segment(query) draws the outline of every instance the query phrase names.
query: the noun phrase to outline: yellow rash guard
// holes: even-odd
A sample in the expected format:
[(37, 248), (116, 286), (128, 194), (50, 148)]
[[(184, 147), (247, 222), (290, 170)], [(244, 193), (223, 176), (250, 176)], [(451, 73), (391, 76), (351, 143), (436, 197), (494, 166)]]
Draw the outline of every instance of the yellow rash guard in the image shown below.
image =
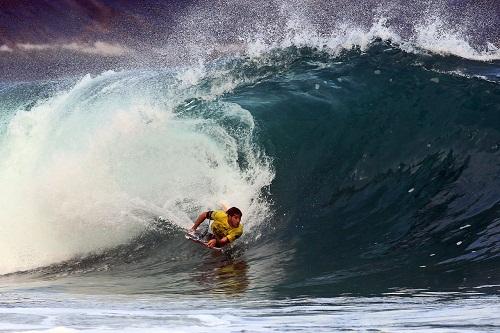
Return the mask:
[(212, 211), (207, 214), (209, 219), (214, 220), (211, 224), (211, 232), (219, 239), (226, 237), (231, 242), (238, 238), (242, 235), (243, 231), (243, 225), (240, 223), (238, 227), (234, 228), (229, 224), (228, 219), (228, 215), (223, 211), (217, 210), (219, 211)]

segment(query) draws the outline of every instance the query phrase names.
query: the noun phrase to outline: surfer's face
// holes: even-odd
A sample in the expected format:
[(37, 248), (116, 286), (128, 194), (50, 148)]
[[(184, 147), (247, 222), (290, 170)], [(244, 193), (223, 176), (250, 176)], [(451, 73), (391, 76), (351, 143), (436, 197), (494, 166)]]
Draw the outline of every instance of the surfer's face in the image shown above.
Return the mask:
[(228, 216), (229, 220), (229, 224), (234, 228), (238, 227), (241, 219), (241, 216), (237, 215), (232, 215), (234, 216)]

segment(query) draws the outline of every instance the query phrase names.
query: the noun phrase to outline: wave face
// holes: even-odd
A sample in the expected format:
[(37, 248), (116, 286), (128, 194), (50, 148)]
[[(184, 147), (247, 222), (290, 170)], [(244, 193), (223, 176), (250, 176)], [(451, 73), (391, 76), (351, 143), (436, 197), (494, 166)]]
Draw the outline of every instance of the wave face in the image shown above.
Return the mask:
[[(487, 284), (499, 278), (500, 179), (498, 175), (500, 140), (500, 94), (497, 59), (480, 62), (453, 56), (408, 52), (408, 48), (375, 38), (365, 47), (332, 51), (310, 46), (279, 46), (248, 57), (235, 57), (187, 68), (106, 72), (94, 77), (30, 83), (6, 83), (1, 86), (2, 99), (0, 161), (0, 246), (2, 274), (28, 270), (40, 274), (92, 273), (98, 276), (128, 276), (138, 289), (204, 291), (204, 287), (192, 284), (198, 273), (211, 282), (230, 275), (233, 289), (264, 288), (299, 294), (375, 291), (392, 287), (432, 287), (444, 289)], [(226, 256), (207, 259), (207, 253), (184, 240), (182, 232), (202, 209), (217, 208), (221, 199), (243, 209), (246, 234)], [(185, 274), (197, 267), (189, 280)]]
[[(251, 111), (260, 126), (260, 143), (273, 158), (276, 175), (270, 190), (276, 204), (277, 224), (283, 227), (276, 237), (293, 247), (294, 257), (287, 266), (287, 281), (280, 287), (306, 293), (316, 291), (321, 294), (328, 290), (373, 290), (374, 286), (386, 288), (397, 285), (417, 287), (453, 288), (498, 280), (500, 250), (498, 177), (500, 128), (499, 107), (498, 63), (475, 63), (458, 58), (409, 54), (382, 42), (374, 42), (366, 52), (351, 51), (334, 58), (310, 49), (295, 50), (285, 54), (293, 59), (288, 67), (256, 85), (242, 89), (228, 99)], [(479, 73), (490, 73), (478, 78)]]

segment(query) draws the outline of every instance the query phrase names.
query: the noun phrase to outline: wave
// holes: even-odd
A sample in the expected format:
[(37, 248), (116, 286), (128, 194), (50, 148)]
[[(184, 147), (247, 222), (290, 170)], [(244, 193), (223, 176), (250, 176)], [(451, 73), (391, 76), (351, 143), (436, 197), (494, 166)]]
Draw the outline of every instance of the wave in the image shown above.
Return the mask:
[[(82, 259), (92, 272), (101, 267), (123, 267), (133, 276), (180, 273), (205, 257), (177, 239), (200, 210), (216, 207), (222, 198), (243, 209), (246, 233), (231, 258), (249, 258), (249, 262), (262, 268), (263, 280), (270, 266), (279, 274), (268, 277), (277, 288), (307, 293), (326, 288), (339, 291), (361, 281), (382, 280), (389, 286), (432, 284), (456, 287), (465, 275), (474, 283), (484, 283), (498, 275), (498, 149), (500, 145), (498, 66), (496, 60), (476, 61), (450, 56), (415, 53), (400, 44), (369, 37), (365, 46), (337, 52), (300, 43), (267, 48), (248, 56), (230, 57), (185, 68), (112, 72), (68, 82), (32, 84), (44, 93), (28, 98), (32, 85), (1, 88), (9, 109), (2, 114), (0, 174), (2, 257), (1, 274), (32, 269), (72, 259), (69, 270), (80, 271)], [(51, 273), (66, 272), (65, 264), (52, 266)], [(165, 223), (158, 225), (157, 216), (163, 216)]]
[[(450, 57), (414, 55), (380, 41), (372, 44), (368, 49), (345, 52), (332, 59), (330, 54), (308, 49), (296, 50), (299, 55), (285, 71), (266, 81), (242, 90), (227, 99), (237, 102), (252, 113), (261, 127), (261, 143), (276, 161), (276, 176), (270, 190), (278, 204), (276, 212), (285, 225), (281, 240), (294, 239), (293, 248), (297, 252), (288, 267), (290, 277), (282, 286), (300, 292), (352, 289), (366, 285), (435, 287), (456, 286), (471, 281), (491, 280), (498, 276), (498, 210), (499, 198), (497, 177), (499, 130), (498, 124), (499, 86), (495, 73), (499, 65), (478, 63)], [(457, 75), (458, 67), (463, 72), (490, 73), (488, 79), (473, 75)]]

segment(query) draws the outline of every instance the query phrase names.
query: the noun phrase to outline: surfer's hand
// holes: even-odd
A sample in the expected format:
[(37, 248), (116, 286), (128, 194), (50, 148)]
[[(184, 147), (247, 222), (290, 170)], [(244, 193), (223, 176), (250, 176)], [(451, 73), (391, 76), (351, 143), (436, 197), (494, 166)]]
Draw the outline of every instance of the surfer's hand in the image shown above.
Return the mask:
[(193, 227), (189, 229), (188, 232), (188, 233), (193, 234), (194, 234), (196, 229)]
[(216, 239), (212, 239), (207, 242), (207, 246), (210, 248), (213, 248), (216, 244), (217, 240), (216, 242)]

